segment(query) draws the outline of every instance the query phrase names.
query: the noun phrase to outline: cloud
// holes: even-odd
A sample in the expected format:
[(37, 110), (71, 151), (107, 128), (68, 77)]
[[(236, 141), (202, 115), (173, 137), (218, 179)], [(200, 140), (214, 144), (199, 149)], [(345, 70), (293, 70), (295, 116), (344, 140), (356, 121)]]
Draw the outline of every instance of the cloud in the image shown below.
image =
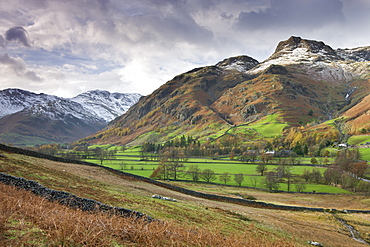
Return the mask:
[(18, 42), (22, 44), (26, 47), (31, 47), (28, 36), (28, 32), (22, 27), (18, 26), (17, 27), (13, 27), (6, 31), (5, 38), (9, 41), (14, 41)]
[(309, 29), (320, 28), (330, 23), (341, 22), (345, 21), (343, 10), (343, 3), (339, 0), (291, 0), (270, 0), (270, 6), (262, 10), (246, 12), (241, 11), (236, 21), (235, 26), (243, 30), (264, 30), (264, 31), (277, 29), (281, 30), (301, 29)]
[[(37, 82), (42, 81), (42, 78), (38, 77), (35, 72), (31, 71), (27, 71), (25, 62), (22, 59), (18, 58), (12, 58), (6, 53), (2, 55), (0, 55), (0, 67), (6, 67), (12, 71), (14, 77), (14, 74), (18, 76), (32, 81), (36, 81)], [(9, 72), (8, 75), (9, 77)]]
[(0, 55), (0, 72), (7, 68), (6, 74), (2, 74), (1, 82), (9, 81), (22, 82), (25, 88), (30, 90), (35, 89), (49, 93), (53, 92), (74, 93), (97, 88), (125, 92), (134, 91), (145, 94), (150, 93), (168, 80), (179, 74), (196, 67), (215, 64), (225, 58), (238, 55), (248, 55), (261, 61), (270, 56), (279, 41), (284, 40), (293, 35), (309, 39), (321, 40), (333, 47), (350, 48), (369, 44), (370, 34), (364, 31), (370, 20), (369, 11), (369, 1), (365, 0), (199, 0), (92, 0), (86, 1), (64, 0), (13, 0), (9, 2), (0, 1), (0, 34), (7, 34), (0, 37), (0, 48), (11, 42), (16, 42), (21, 45), (7, 47), (7, 57)]
[(2, 37), (4, 36), (0, 35), (0, 47), (5, 48), (5, 46), (6, 40)]

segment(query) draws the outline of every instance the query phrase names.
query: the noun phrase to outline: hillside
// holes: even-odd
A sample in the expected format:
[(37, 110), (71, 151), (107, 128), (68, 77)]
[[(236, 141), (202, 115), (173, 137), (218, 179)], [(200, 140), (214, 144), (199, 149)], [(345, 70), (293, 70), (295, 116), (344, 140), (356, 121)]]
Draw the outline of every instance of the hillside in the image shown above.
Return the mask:
[[(337, 221), (333, 215), (325, 213), (288, 211), (248, 207), (236, 204), (208, 200), (183, 194), (118, 174), (99, 167), (58, 162), (1, 151), (0, 172), (22, 177), (36, 181), (52, 189), (66, 191), (81, 197), (93, 199), (106, 204), (137, 210), (160, 220), (161, 224), (151, 223), (143, 225), (139, 222), (101, 215), (93, 215), (70, 209), (40, 199), (27, 192), (17, 191), (1, 184), (2, 201), (0, 209), (2, 213), (0, 230), (3, 237), (0, 241), (7, 245), (24, 243), (25, 245), (35, 242), (57, 243), (61, 241), (68, 245), (92, 245), (112, 246), (116, 244), (130, 244), (138, 246), (161, 246), (165, 245), (172, 246), (186, 245), (197, 246), (305, 246), (308, 241), (316, 241), (328, 246), (367, 246), (352, 239), (347, 229)], [(250, 194), (265, 201), (270, 200), (279, 204), (296, 204), (314, 207), (325, 205), (335, 208), (359, 209), (364, 208), (365, 197), (356, 195), (333, 195), (275, 194), (247, 189), (238, 188), (239, 194)], [(365, 214), (338, 214), (362, 233), (368, 232), (369, 217)], [(234, 196), (222, 187), (203, 186), (203, 192)], [(177, 199), (177, 203), (150, 198), (154, 193)], [(75, 231), (70, 227), (72, 221), (79, 231)], [(342, 201), (351, 202), (344, 205)]]
[(69, 99), (45, 94), (37, 94), (19, 89), (8, 89), (0, 91), (0, 142), (11, 143), (17, 145), (29, 145), (42, 144), (54, 142), (63, 143), (71, 142), (96, 132), (105, 127), (110, 121), (126, 112), (129, 107), (137, 102), (141, 95), (137, 94), (131, 94), (111, 93), (107, 91), (96, 90), (83, 93)]
[(355, 118), (359, 117), (355, 107), (370, 93), (369, 74), (369, 56), (370, 52), (368, 47), (352, 49), (334, 49), (322, 42), (302, 39), (298, 37), (293, 37), (279, 43), (274, 53), (267, 59), (260, 63), (254, 59), (247, 56), (239, 56), (226, 59), (214, 65), (195, 69), (175, 77), (148, 96), (144, 97), (126, 113), (112, 122), (107, 128), (93, 135), (82, 140), (95, 143), (107, 143), (126, 144), (135, 140), (135, 145), (145, 141), (162, 142), (183, 134), (197, 137), (204, 140), (215, 138), (229, 129), (236, 126), (257, 123), (264, 120), (266, 116), (271, 115), (277, 116), (277, 121), (281, 124), (286, 124), (287, 128), (300, 126), (313, 122), (322, 122), (340, 116), (345, 112), (353, 108)]

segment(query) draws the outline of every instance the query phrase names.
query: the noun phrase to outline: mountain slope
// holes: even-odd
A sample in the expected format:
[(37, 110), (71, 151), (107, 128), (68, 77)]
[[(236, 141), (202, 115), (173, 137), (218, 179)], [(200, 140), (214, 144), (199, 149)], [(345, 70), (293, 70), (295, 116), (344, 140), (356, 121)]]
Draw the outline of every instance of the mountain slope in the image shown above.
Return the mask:
[(299, 37), (291, 37), (287, 40), (279, 43), (274, 53), (267, 59), (260, 63), (250, 57), (242, 56), (225, 59), (214, 66), (198, 68), (175, 77), (150, 95), (143, 98), (125, 114), (111, 123), (107, 128), (95, 135), (85, 139), (94, 142), (128, 143), (135, 140), (135, 144), (145, 141), (165, 141), (182, 134), (191, 135), (206, 139), (217, 133), (224, 132), (235, 126), (256, 122), (271, 114), (278, 116), (281, 123), (285, 123), (289, 126), (299, 126), (314, 121), (323, 121), (336, 117), (357, 104), (370, 92), (369, 81), (370, 64), (369, 60), (370, 56), (369, 47), (365, 47), (353, 49), (334, 49), (322, 42), (311, 40), (306, 40)]
[(122, 114), (133, 104), (138, 100), (141, 95), (137, 94), (127, 94), (111, 93), (99, 90), (86, 92), (71, 99), (66, 99), (50, 95), (42, 94), (36, 94), (18, 89), (8, 89), (0, 92), (0, 109), (10, 109), (2, 111), (4, 116), (0, 119), (0, 141), (9, 143), (20, 144), (45, 143), (56, 142), (71, 142), (91, 134), (105, 127), (109, 121)]

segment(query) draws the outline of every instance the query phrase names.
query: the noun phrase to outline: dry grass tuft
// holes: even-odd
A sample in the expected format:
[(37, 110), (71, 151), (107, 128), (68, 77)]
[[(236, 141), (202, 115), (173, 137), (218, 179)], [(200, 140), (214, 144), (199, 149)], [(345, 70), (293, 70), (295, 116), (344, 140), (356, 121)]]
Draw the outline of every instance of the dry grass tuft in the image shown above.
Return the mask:
[(7, 246), (278, 246), (297, 246), (292, 242), (278, 238), (264, 237), (263, 234), (254, 236), (250, 233), (257, 231), (252, 223), (242, 236), (227, 236), (207, 230), (192, 227), (180, 227), (172, 223), (164, 222), (156, 222), (148, 223), (144, 221), (103, 214), (93, 214), (72, 209), (36, 196), (29, 192), (17, 189), (0, 183), (0, 246)]

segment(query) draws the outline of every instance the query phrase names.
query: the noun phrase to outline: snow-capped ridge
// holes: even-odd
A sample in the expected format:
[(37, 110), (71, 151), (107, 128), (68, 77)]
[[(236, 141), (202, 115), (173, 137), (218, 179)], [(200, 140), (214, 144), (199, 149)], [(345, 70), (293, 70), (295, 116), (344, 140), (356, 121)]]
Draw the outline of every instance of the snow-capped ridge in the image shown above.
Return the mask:
[(42, 93), (38, 94), (20, 89), (6, 89), (0, 91), (0, 118), (22, 111), (24, 111), (35, 116), (46, 118), (52, 120), (64, 120), (71, 117), (85, 120), (88, 122), (96, 122), (107, 123), (125, 112), (134, 104), (138, 101), (141, 96), (140, 94), (111, 93), (103, 90), (93, 90), (80, 94), (73, 98), (68, 99)]
[(339, 49), (335, 50), (321, 41), (308, 40), (292, 36), (288, 40), (279, 42), (275, 51), (269, 58), (265, 60), (255, 67), (246, 72), (249, 74), (258, 74), (263, 72), (272, 65), (279, 65), (283, 66), (292, 65), (296, 65), (303, 66), (307, 76), (316, 79), (337, 82), (348, 82), (353, 79), (362, 75), (369, 64), (370, 58), (370, 47), (366, 47), (350, 49)]

